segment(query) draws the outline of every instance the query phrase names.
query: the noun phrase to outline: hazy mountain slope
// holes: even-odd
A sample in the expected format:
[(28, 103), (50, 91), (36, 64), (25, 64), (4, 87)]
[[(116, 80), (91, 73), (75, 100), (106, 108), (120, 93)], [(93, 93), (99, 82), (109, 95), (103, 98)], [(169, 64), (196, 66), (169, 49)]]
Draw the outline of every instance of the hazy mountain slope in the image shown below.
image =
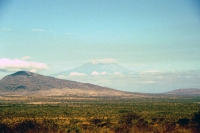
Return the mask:
[(67, 71), (62, 72), (55, 74), (54, 75), (54, 76), (65, 75), (69, 75), (69, 74), (74, 72), (78, 73), (90, 75), (95, 73), (93, 72), (96, 72), (100, 74), (110, 74), (119, 73), (126, 74), (131, 73), (131, 70), (125, 68), (116, 63), (96, 63), (88, 62), (90, 63), (86, 63), (81, 66), (75, 68)]
[(191, 88), (189, 89), (179, 89), (167, 92), (164, 94), (168, 94), (181, 95), (200, 95), (200, 89), (195, 88)]
[[(66, 80), (59, 79), (30, 72), (24, 71), (20, 71), (13, 74), (6, 76), (1, 80), (0, 81), (0, 90), (1, 94), (10, 94), (25, 95), (29, 95), (33, 94), (46, 96), (51, 95), (70, 95), (89, 96), (137, 96), (141, 95), (137, 93), (132, 93), (119, 91), (117, 90), (99, 86), (90, 84), (88, 83), (83, 83)], [(141, 96), (143, 96), (142, 93)]]
[(38, 74), (24, 71), (20, 71), (13, 74), (7, 76), (3, 78), (0, 82), (0, 88), (3, 90), (8, 90), (6, 91), (13, 90), (21, 89), (32, 90), (42, 90), (54, 88), (58, 88), (59, 89), (64, 88), (75, 89), (79, 88), (88, 90), (89, 89), (104, 89), (104, 87), (102, 87), (90, 84), (82, 83), (77, 82), (73, 81), (59, 79), (52, 77), (45, 76)]

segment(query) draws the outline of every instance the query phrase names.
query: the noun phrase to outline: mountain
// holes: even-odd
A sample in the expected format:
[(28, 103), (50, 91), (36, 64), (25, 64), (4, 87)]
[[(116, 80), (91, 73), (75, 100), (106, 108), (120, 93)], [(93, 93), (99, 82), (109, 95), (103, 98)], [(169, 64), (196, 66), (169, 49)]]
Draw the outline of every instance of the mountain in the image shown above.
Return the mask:
[[(56, 96), (54, 95), (65, 96), (69, 95), (78, 96), (132, 96), (136, 97), (141, 95), (138, 93), (132, 93), (120, 91), (113, 89), (99, 86), (87, 83), (83, 83), (72, 81), (54, 78), (55, 77), (44, 76), (39, 74), (26, 71), (20, 71), (7, 76), (0, 80), (0, 94), (3, 95), (31, 95), (52, 96)], [(143, 96), (142, 93), (141, 96)]]
[(125, 68), (116, 63), (97, 63), (90, 62), (83, 64), (83, 65), (70, 70), (54, 74), (53, 76), (59, 76), (61, 75), (66, 76), (75, 74), (78, 75), (97, 75), (114, 74), (127, 74), (131, 73), (131, 70)]
[(164, 94), (168, 94), (179, 95), (189, 95), (187, 96), (192, 95), (200, 95), (200, 89), (195, 88), (192, 88), (188, 89), (178, 89), (167, 92)]

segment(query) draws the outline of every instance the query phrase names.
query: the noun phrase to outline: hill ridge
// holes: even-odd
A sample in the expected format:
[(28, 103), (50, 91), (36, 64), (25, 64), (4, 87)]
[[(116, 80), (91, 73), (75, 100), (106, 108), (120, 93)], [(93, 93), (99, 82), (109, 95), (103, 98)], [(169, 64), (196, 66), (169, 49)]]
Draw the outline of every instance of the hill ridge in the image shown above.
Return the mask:
[(84, 94), (85, 95), (106, 96), (133, 96), (140, 93), (137, 93), (125, 92), (106, 87), (102, 87), (97, 85), (95, 85), (88, 83), (84, 83), (73, 81), (55, 78), (56, 77), (45, 76), (35, 73), (24, 71), (18, 71), (18, 72), (5, 76), (4, 78), (0, 80), (0, 90), (1, 94), (24, 94), (28, 95), (32, 94), (47, 95), (57, 95), (56, 92), (60, 95), (69, 95), (67, 94), (74, 95), (80, 95)]
[(200, 89), (196, 88), (187, 88), (183, 89), (177, 89), (164, 93), (167, 94), (180, 95), (200, 95)]

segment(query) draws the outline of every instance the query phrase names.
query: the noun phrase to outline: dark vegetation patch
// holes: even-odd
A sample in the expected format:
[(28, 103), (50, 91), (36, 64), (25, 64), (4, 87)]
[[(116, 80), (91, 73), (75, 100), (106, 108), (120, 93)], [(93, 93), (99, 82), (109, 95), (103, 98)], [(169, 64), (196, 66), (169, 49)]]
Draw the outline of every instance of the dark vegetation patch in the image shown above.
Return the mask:
[(24, 71), (19, 71), (13, 74), (10, 75), (13, 76), (17, 76), (21, 75), (26, 76), (31, 76), (32, 73)]
[(22, 86), (18, 86), (14, 89), (17, 90), (22, 89), (26, 89), (26, 86), (20, 85)]

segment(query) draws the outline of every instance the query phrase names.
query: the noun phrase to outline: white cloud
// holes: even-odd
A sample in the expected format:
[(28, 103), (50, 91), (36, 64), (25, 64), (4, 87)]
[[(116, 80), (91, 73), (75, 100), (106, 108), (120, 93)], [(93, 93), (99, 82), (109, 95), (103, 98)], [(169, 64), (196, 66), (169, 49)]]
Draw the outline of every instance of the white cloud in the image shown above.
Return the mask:
[(90, 74), (93, 75), (99, 75), (99, 73), (95, 71), (94, 71)]
[(158, 76), (158, 78), (163, 78), (163, 76)]
[[(122, 75), (108, 74), (104, 75), (100, 75), (101, 72), (94, 71), (92, 74), (94, 75), (89, 74), (85, 76), (59, 76), (59, 78), (61, 78), (80, 82), (96, 84), (97, 85), (104, 86), (116, 89), (127, 91), (141, 92), (152, 93), (159, 93), (168, 91), (173, 89), (180, 88), (200, 88), (199, 80), (200, 76), (200, 71), (186, 72), (164, 72), (162, 71), (159, 73), (154, 74), (150, 73), (142, 75), (139, 73), (130, 74), (121, 76)], [(187, 77), (189, 76), (190, 78)]]
[(103, 59), (90, 59), (89, 61), (93, 63), (93, 64), (102, 63), (117, 63), (118, 61), (114, 59), (110, 58), (107, 58)]
[(26, 57), (22, 57), (21, 60), (28, 60), (32, 58), (29, 56), (24, 56)]
[(77, 35), (81, 33), (68, 32), (65, 34), (70, 35)]
[(124, 75), (120, 72), (115, 72), (112, 74), (117, 75)]
[(100, 75), (106, 75), (106, 72), (105, 71), (101, 72), (94, 71), (90, 74), (93, 75), (97, 75), (95, 76)]
[(41, 32), (46, 31), (44, 29), (40, 29), (34, 28), (36, 29), (31, 29), (31, 31), (36, 32)]
[(55, 78), (63, 79), (67, 79), (68, 77), (64, 75), (60, 75)]
[(39, 70), (35, 69), (32, 69), (28, 71), (35, 73)]
[(48, 68), (46, 64), (44, 63), (34, 62), (30, 62), (22, 60), (17, 59), (13, 60), (12, 60), (8, 58), (4, 58), (0, 59), (0, 71), (8, 71), (12, 72), (24, 70), (29, 71), (36, 72), (40, 70), (43, 70)]
[(85, 76), (87, 74), (84, 73), (72, 72), (68, 75), (71, 76)]
[(147, 70), (149, 71), (144, 71), (139, 74), (154, 74), (162, 72), (158, 70)]
[(155, 81), (150, 80), (148, 81), (144, 81), (141, 83), (148, 84), (153, 84), (157, 82)]
[(11, 31), (13, 29), (7, 28), (2, 28), (3, 31)]
[(107, 73), (104, 71), (99, 74), (104, 75)]

